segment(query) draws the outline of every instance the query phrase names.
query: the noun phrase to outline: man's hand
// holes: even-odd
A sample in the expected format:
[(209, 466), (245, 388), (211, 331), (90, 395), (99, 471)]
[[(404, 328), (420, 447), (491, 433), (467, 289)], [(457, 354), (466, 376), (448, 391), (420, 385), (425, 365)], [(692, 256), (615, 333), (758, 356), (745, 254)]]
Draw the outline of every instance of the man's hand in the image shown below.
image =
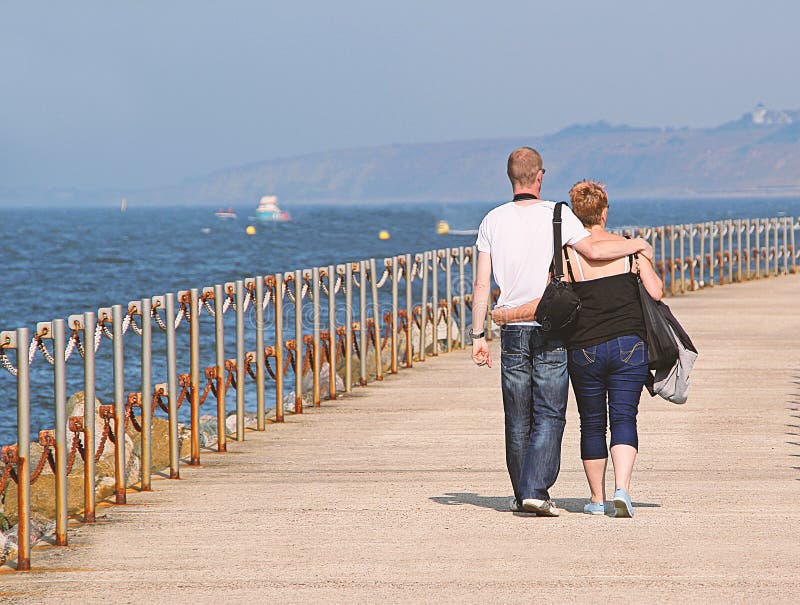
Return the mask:
[(473, 339), (473, 345), (472, 360), (479, 366), (487, 365), (490, 369), (492, 365), (491, 356), (486, 338)]

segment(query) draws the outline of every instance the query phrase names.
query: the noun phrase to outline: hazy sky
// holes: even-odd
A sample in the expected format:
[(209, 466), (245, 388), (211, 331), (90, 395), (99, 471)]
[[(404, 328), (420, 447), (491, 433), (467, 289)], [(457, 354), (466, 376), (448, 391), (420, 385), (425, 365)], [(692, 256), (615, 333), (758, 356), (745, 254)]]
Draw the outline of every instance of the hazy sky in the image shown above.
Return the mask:
[(575, 1), (308, 1), (46, 1), (0, 1), (0, 187), (145, 187), (173, 183), (227, 166), (321, 150), (377, 144), (543, 134), (573, 123), (602, 119), (639, 125), (711, 126), (735, 118), (761, 101), (774, 108), (800, 108), (798, 27), (800, 2), (767, 0)]

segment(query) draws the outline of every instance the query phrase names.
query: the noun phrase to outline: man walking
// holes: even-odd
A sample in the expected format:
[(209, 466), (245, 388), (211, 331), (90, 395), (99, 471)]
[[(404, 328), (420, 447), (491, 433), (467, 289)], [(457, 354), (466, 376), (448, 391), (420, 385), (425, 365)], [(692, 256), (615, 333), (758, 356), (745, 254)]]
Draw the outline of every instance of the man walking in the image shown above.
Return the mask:
[[(550, 499), (549, 491), (558, 476), (568, 390), (567, 355), (562, 342), (548, 337), (539, 324), (531, 320), (504, 325), (501, 332), (501, 377), (505, 419), (506, 462), (514, 493), (510, 506), (511, 511), (525, 510), (541, 516), (558, 516), (558, 510)], [(473, 296), (472, 358), (477, 365), (491, 366), (491, 356), (484, 332), (492, 274), (501, 291), (497, 307), (515, 307), (541, 297), (548, 281), (550, 264), (553, 256), (552, 216), (555, 203), (539, 199), (544, 171), (540, 154), (529, 146), (513, 150), (508, 159), (507, 173), (513, 188), (514, 200), (490, 211), (480, 225), (477, 241), (478, 257)], [(589, 234), (567, 206), (562, 211), (562, 241), (592, 260), (609, 260), (649, 250), (647, 242), (641, 239), (590, 243)]]

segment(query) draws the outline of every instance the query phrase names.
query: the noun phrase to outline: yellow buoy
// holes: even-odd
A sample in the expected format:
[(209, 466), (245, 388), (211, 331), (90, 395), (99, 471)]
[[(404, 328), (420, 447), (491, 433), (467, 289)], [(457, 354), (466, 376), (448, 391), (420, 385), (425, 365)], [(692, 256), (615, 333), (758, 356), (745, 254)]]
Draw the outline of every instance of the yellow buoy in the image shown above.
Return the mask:
[(256, 228), (254, 227), (256, 226), (250, 225), (246, 227), (246, 231), (247, 235), (254, 235), (256, 232)]
[(437, 222), (436, 231), (438, 235), (445, 235), (449, 233), (450, 227), (448, 223), (443, 220)]
[(378, 235), (379, 240), (389, 240), (390, 236), (389, 232), (385, 230), (381, 230)]

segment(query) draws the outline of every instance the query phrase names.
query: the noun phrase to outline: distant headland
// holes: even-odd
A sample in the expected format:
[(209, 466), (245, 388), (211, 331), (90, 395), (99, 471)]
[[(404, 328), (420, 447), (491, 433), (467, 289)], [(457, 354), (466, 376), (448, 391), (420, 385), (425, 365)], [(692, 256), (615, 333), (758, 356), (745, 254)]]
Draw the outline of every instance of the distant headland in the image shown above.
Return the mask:
[[(586, 177), (604, 181), (615, 198), (800, 197), (800, 110), (772, 110), (760, 104), (737, 119), (712, 128), (633, 127), (602, 122), (574, 125), (549, 135), (512, 138), (393, 145), (337, 150), (253, 163), (229, 168), (172, 186), (144, 191), (96, 192), (40, 191), (38, 200), (118, 204), (123, 195), (133, 205), (167, 204), (182, 205), (254, 204), (266, 193), (277, 194), (288, 206), (296, 203), (355, 204), (438, 201), (443, 202), (494, 200), (505, 196), (508, 190), (504, 169), (509, 150), (521, 145), (532, 145), (542, 152), (547, 170), (544, 191), (549, 197), (563, 197), (573, 182)], [(0, 200), (6, 204), (31, 197), (31, 192), (0, 190)]]

